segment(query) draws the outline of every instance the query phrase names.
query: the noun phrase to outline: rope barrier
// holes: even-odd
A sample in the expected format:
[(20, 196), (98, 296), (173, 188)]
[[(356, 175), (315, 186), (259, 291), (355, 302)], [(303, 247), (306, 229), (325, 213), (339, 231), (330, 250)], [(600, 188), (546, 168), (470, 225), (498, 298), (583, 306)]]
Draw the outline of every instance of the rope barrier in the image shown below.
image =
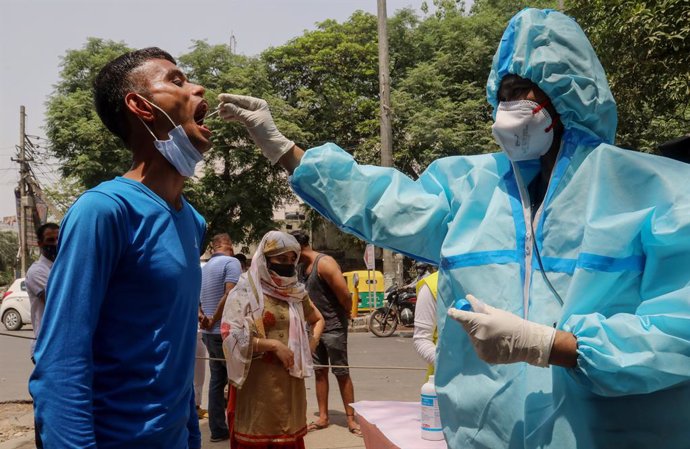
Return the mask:
[[(426, 371), (427, 367), (415, 367), (393, 366), (381, 366), (359, 365), (314, 365), (315, 369), (345, 368), (350, 369), (360, 369), (383, 370), (403, 370), (422, 371)], [(16, 335), (5, 333), (0, 333), (0, 336), (5, 336), (23, 339), (35, 340), (35, 337)], [(205, 357), (194, 357), (199, 360), (221, 361), (225, 362), (226, 359)]]
[(31, 337), (18, 335), (14, 335), (5, 333), (0, 333), (0, 335), (7, 336), (15, 338), (26, 339), (33, 340), (37, 339), (35, 337)]
[[(416, 370), (425, 371), (429, 368), (425, 367), (412, 367), (390, 366), (380, 366), (358, 365), (316, 365), (316, 364), (312, 366), (316, 369), (327, 368), (337, 368), (360, 369), (399, 370)], [(196, 357), (196, 359), (204, 360), (217, 361), (221, 361), (225, 362), (225, 359), (218, 358), (202, 357)]]

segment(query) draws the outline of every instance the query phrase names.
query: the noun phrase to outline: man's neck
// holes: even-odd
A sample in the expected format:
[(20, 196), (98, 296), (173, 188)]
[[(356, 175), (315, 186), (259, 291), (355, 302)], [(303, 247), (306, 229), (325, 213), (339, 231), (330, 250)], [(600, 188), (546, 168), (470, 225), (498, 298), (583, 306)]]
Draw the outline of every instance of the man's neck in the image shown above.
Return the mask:
[(232, 255), (227, 251), (214, 251), (211, 257), (220, 256), (226, 256), (231, 257)]
[(52, 265), (54, 261), (54, 260), (51, 259), (47, 257), (43, 254), (40, 254), (39, 259), (39, 260), (43, 260), (44, 263), (49, 263), (47, 264)]
[(140, 182), (145, 185), (178, 211), (182, 208), (182, 191), (184, 186), (185, 178), (171, 165), (159, 153), (153, 157), (149, 157), (138, 159), (135, 152), (135, 160), (132, 167), (123, 177)]
[(306, 270), (311, 271), (311, 268), (315, 260), (319, 253), (310, 248), (304, 249), (304, 247), (301, 251), (301, 255), (304, 261), (303, 264)]

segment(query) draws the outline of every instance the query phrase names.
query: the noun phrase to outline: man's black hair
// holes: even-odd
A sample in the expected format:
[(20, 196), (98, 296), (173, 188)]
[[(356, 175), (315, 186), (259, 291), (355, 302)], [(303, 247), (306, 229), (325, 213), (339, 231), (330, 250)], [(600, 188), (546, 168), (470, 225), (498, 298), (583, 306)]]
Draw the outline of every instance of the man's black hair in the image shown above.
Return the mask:
[(297, 240), (297, 242), (303, 247), (309, 246), (309, 235), (303, 231), (299, 230), (296, 230), (289, 233)]
[(55, 223), (51, 222), (47, 222), (39, 227), (36, 231), (36, 234), (38, 242), (43, 242), (44, 235), (46, 230), (48, 229), (52, 229), (59, 230), (59, 225)]
[(129, 133), (126, 117), (125, 97), (127, 93), (135, 91), (136, 84), (131, 75), (134, 70), (149, 60), (156, 59), (164, 59), (176, 64), (175, 59), (168, 53), (156, 47), (150, 47), (126, 53), (112, 60), (103, 67), (97, 76), (93, 84), (94, 92), (94, 100), (97, 113), (106, 127), (114, 134), (120, 138), (126, 143)]
[(234, 257), (243, 265), (246, 265), (247, 259), (247, 258), (244, 254), (240, 253), (233, 256)]

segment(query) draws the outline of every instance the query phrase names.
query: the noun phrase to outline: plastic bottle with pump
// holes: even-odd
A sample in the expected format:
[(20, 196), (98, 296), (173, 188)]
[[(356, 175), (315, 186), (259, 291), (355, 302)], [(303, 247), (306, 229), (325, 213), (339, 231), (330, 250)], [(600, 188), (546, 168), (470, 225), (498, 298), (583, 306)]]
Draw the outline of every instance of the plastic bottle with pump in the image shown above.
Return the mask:
[(443, 435), (437, 398), (433, 375), (431, 375), (425, 384), (421, 387), (421, 438), (427, 440), (443, 440)]

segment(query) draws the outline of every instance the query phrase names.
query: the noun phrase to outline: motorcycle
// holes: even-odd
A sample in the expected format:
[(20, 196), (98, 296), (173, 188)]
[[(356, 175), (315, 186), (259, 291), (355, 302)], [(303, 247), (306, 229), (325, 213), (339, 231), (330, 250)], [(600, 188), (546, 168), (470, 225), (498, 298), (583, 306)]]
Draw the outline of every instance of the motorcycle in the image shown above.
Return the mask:
[(416, 302), (416, 293), (413, 288), (392, 286), (386, 292), (386, 305), (377, 309), (370, 315), (368, 326), (369, 330), (375, 335), (379, 337), (387, 337), (393, 335), (399, 323), (405, 326), (414, 326), (414, 314)]

